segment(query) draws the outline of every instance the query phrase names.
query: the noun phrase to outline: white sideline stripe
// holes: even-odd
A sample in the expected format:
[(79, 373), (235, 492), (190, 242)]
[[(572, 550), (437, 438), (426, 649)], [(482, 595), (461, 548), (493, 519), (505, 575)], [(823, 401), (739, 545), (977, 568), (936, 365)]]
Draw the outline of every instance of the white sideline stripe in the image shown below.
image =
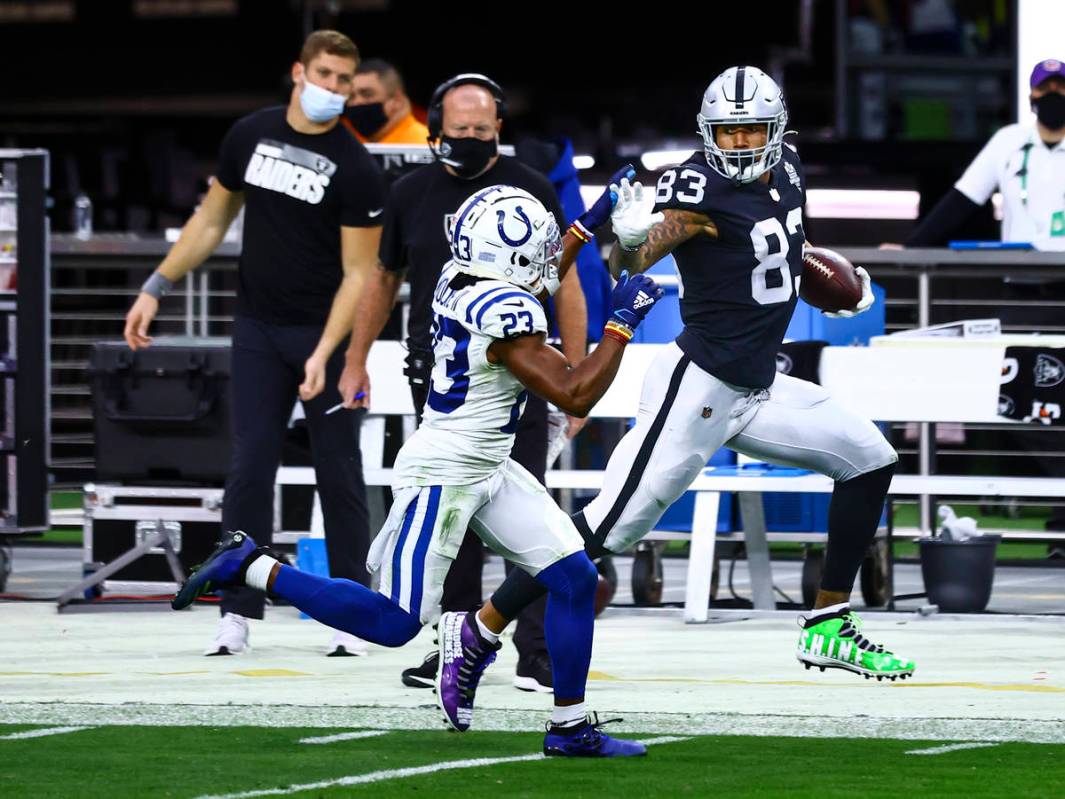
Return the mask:
[(370, 731), (363, 731), (344, 733), (326, 736), (304, 738), (298, 741), (302, 744), (325, 744), (349, 740), (362, 739), (385, 735), (390, 731), (384, 730), (372, 730)]
[(87, 726), (69, 726), (67, 727), (57, 727), (27, 731), (0, 736), (0, 740), (18, 740), (38, 738), (78, 731), (92, 729), (94, 728)]
[[(600, 716), (618, 714), (626, 719), (616, 727), (619, 732), (649, 735), (737, 735), (818, 738), (887, 738), (896, 740), (958, 742), (1015, 741), (1029, 743), (1065, 744), (1065, 719), (1005, 717), (995, 718), (893, 717), (867, 717), (857, 727), (850, 716), (820, 717), (817, 725), (810, 725), (809, 716), (780, 714), (627, 712), (624, 708), (600, 708)], [(358, 706), (149, 704), (145, 703), (103, 704), (61, 702), (17, 703), (0, 702), (0, 724), (72, 725), (87, 726), (254, 726), (353, 729), (440, 730), (439, 713), (434, 709), (384, 706)], [(543, 725), (543, 711), (483, 708), (478, 711), (477, 730), (499, 731), (532, 730)]]
[(649, 739), (642, 739), (637, 742), (647, 745), (659, 745), (690, 740), (693, 736), (661, 736)]
[[(481, 758), (442, 762), (423, 766), (378, 771), (360, 775), (353, 775), (336, 779), (275, 789), (267, 789), (237, 793), (201, 796), (196, 799), (250, 799), (263, 796), (279, 796), (334, 787), (358, 785), (427, 774), (450, 770), (473, 768), (507, 763), (539, 761), (547, 758), (541, 753), (528, 755), (493, 758)], [(647, 746), (689, 740), (689, 737), (657, 737), (640, 741)]]
[(936, 755), (955, 751), (973, 749), (984, 748), (998, 746), (998, 743), (985, 742), (981, 743), (977, 742), (962, 743), (937, 747), (907, 751), (906, 754), (911, 755)]

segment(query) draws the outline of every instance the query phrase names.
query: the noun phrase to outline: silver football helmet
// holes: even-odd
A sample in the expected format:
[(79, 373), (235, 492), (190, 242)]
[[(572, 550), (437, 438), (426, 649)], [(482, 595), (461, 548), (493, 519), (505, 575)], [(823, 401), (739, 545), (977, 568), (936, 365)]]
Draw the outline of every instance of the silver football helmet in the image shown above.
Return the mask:
[[(730, 67), (716, 77), (705, 91), (700, 112), (696, 117), (704, 143), (705, 157), (710, 167), (735, 183), (747, 183), (755, 180), (778, 163), (782, 155), (782, 148), (788, 117), (782, 91), (776, 82), (760, 69), (749, 66)], [(762, 147), (740, 150), (724, 150), (717, 145), (714, 130), (715, 126), (725, 124), (766, 124), (766, 144)]]

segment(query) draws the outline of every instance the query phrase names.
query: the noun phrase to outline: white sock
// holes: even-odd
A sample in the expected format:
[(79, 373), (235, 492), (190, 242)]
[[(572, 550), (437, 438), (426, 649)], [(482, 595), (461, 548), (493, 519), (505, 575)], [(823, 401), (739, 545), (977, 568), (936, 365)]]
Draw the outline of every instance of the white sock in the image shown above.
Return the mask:
[(585, 701), (577, 704), (565, 706), (554, 706), (551, 716), (551, 721), (552, 725), (562, 727), (574, 726), (586, 720), (587, 713)]
[(497, 643), (499, 639), (499, 634), (492, 631), (484, 624), (480, 617), (479, 613), (475, 613), (475, 617), (478, 629), (482, 637), (491, 644)]
[(267, 584), (274, 565), (278, 563), (277, 560), (266, 555), (259, 555), (247, 568), (245, 576), (245, 584), (250, 587), (265, 591), (267, 590)]
[(849, 607), (849, 602), (844, 602), (813, 610), (808, 613), (806, 618), (811, 619), (840, 612), (841, 611)]

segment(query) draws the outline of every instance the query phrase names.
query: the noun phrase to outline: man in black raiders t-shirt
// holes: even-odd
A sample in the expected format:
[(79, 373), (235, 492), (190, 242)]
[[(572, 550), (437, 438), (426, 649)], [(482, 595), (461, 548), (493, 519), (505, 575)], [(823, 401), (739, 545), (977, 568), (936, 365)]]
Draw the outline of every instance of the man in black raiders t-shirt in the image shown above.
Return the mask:
[[(348, 37), (334, 30), (311, 33), (291, 71), (294, 85), (288, 105), (263, 109), (236, 122), (223, 140), (217, 174), (203, 202), (155, 273), (147, 280), (126, 319), (125, 338), (133, 350), (151, 345), (148, 327), (158, 310), (159, 299), (180, 279), (210, 256), (243, 205), (245, 217), (232, 350), (232, 459), (225, 487), (222, 529), (244, 530), (268, 545), (273, 523), (274, 479), (287, 426), (297, 394), (303, 401), (325, 523), (328, 558), (331, 574), (369, 584), (365, 565), (369, 540), (368, 517), (359, 446), (360, 411), (325, 412), (342, 397), (325, 385), (338, 386), (344, 362), (340, 345), (349, 335), (357, 296), (377, 259), (385, 192), (380, 170), (361, 144), (338, 124), (358, 65), (358, 49)], [(223, 593), (222, 618), (215, 639), (205, 654), (236, 654), (247, 646), (249, 618), (263, 618), (264, 594), (247, 588)], [(344, 633), (338, 633), (329, 647), (330, 654), (360, 654), (366, 645)]]
[[(418, 418), (429, 391), (429, 376), (433, 362), (430, 334), (432, 294), (443, 266), (451, 258), (447, 226), (456, 209), (476, 190), (499, 183), (529, 190), (564, 226), (565, 218), (550, 180), (517, 160), (497, 154), (504, 107), (501, 87), (483, 75), (462, 74), (440, 85), (430, 101), (428, 125), (437, 161), (405, 175), (392, 185), (387, 202), (379, 263), (360, 298), (342, 385), (347, 396), (362, 390), (371, 399), (365, 358), (387, 319), (405, 275), (410, 284), (407, 372)], [(551, 691), (550, 663), (543, 637), (543, 606), (531, 606), (519, 619), (514, 639), (520, 654), (515, 686), (526, 690)], [(482, 605), (482, 547), (477, 536), (469, 532), (443, 586), (442, 611), (466, 611)], [(576, 269), (571, 271), (554, 297), (563, 351), (570, 363), (577, 363), (586, 356), (587, 324), (585, 304)], [(543, 483), (546, 467), (547, 439), (547, 409), (545, 401), (531, 393), (517, 431), (512, 457)], [(434, 649), (420, 666), (403, 672), (403, 683), (413, 687), (434, 687), (438, 656)], [(575, 434), (582, 420), (571, 420), (570, 433)]]

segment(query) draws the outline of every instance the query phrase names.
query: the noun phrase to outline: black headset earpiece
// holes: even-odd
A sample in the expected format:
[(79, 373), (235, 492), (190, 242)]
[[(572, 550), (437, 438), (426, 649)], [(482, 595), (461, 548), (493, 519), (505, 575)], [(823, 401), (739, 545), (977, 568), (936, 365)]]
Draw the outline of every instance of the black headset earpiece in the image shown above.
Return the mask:
[(506, 117), (506, 103), (502, 88), (494, 81), (481, 73), (462, 73), (454, 76), (437, 87), (430, 100), (427, 112), (427, 125), (430, 139), (439, 139), (443, 124), (443, 114), (442, 107), (444, 96), (453, 88), (463, 85), (478, 85), (489, 91), (495, 100), (497, 116), (501, 121)]

